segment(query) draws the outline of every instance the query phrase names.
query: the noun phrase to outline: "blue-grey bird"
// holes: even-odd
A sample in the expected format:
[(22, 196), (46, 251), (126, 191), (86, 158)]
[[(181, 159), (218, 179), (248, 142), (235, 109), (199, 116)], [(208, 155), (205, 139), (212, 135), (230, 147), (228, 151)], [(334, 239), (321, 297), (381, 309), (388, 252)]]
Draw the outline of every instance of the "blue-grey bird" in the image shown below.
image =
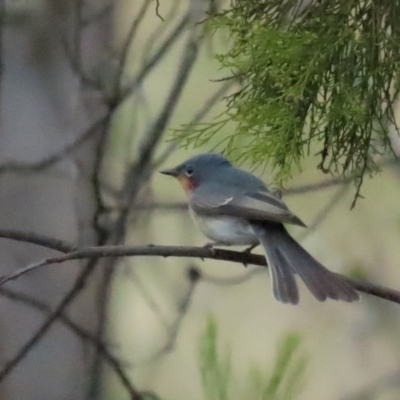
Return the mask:
[(176, 167), (159, 172), (178, 178), (187, 196), (190, 213), (198, 226), (207, 237), (214, 241), (216, 245), (249, 245), (254, 246), (261, 244), (264, 249), (270, 272), (274, 296), (278, 300), (284, 303), (298, 304), (299, 296), (295, 275), (298, 274), (310, 291), (318, 300), (323, 301), (328, 298), (350, 302), (360, 299), (358, 293), (346, 280), (326, 269), (292, 238), (286, 230), (283, 224), (291, 224), (305, 226), (303, 222), (291, 212), (281, 200), (272, 194), (261, 180), (249, 172), (233, 167), (229, 161), (219, 154), (206, 153), (194, 156)]

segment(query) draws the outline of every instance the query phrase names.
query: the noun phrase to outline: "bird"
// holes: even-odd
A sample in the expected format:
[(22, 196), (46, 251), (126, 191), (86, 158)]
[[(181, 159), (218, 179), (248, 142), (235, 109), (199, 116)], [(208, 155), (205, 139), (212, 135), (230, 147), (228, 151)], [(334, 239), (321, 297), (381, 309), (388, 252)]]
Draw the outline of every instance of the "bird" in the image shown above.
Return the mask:
[(212, 240), (211, 246), (248, 245), (250, 250), (260, 244), (263, 248), (270, 273), (274, 297), (282, 303), (299, 304), (299, 291), (295, 276), (298, 275), (315, 298), (320, 301), (331, 299), (352, 302), (359, 299), (359, 294), (346, 279), (328, 270), (302, 247), (287, 231), (284, 224), (306, 226), (298, 217), (291, 212), (284, 202), (270, 191), (263, 181), (251, 173), (235, 167), (222, 154), (204, 153), (192, 157), (173, 168), (161, 170), (162, 174), (174, 177), (179, 181), (188, 199), (189, 212), (196, 224), (206, 237)]

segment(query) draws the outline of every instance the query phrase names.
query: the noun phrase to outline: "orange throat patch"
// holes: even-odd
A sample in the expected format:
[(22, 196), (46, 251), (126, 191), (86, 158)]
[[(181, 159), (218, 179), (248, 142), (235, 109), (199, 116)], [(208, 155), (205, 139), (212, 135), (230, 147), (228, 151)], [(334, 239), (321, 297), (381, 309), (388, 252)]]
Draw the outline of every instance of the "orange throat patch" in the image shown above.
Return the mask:
[(191, 181), (188, 177), (184, 176), (178, 176), (177, 179), (181, 185), (187, 195), (189, 195), (196, 186)]

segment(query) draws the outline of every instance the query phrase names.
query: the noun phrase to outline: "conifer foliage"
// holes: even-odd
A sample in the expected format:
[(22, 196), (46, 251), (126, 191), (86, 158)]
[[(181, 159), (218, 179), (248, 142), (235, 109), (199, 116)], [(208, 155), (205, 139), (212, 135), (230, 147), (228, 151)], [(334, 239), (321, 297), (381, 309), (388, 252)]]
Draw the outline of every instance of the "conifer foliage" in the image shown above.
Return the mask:
[(233, 122), (232, 129), (223, 134), (220, 147), (236, 160), (243, 159), (257, 165), (268, 159), (276, 171), (276, 182), (281, 183), (290, 176), (294, 165), (300, 166), (301, 159), (308, 154), (318, 154), (318, 168), (336, 175), (356, 174), (358, 190), (364, 174), (378, 169), (373, 154), (390, 152), (389, 131), (398, 131), (394, 116), (394, 106), (399, 90), (400, 52), (400, 0), (318, 0), (312, 1), (286, 0), (232, 0), (228, 8), (209, 18), (207, 25), (213, 32), (227, 29), (231, 42), (227, 51), (217, 56), (222, 66), (240, 81), (240, 89), (228, 97), (226, 112), (214, 121), (187, 129), (184, 136), (186, 145), (204, 144), (226, 125)]

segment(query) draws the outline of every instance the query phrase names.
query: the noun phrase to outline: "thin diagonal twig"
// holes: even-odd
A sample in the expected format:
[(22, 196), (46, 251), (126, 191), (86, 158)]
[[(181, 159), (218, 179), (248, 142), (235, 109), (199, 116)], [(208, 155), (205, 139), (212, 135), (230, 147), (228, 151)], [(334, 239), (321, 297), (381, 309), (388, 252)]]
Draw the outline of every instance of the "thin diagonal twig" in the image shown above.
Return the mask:
[(145, 78), (162, 59), (166, 53), (176, 41), (180, 38), (182, 33), (186, 27), (189, 21), (189, 15), (185, 14), (170, 34), (160, 46), (153, 56), (143, 65), (131, 84), (121, 92), (120, 100), (123, 101), (133, 94), (142, 84)]
[(122, 48), (121, 53), (119, 59), (119, 65), (117, 73), (116, 73), (114, 85), (117, 89), (118, 93), (120, 93), (122, 86), (122, 80), (125, 69), (129, 51), (132, 45), (136, 35), (138, 29), (150, 5), (150, 0), (143, 0), (142, 6), (139, 11), (136, 17), (133, 21)]
[(82, 134), (77, 137), (74, 141), (63, 148), (39, 161), (30, 163), (14, 162), (7, 162), (0, 165), (0, 174), (6, 172), (35, 172), (43, 170), (50, 167), (61, 160), (65, 158), (75, 151), (95, 135), (104, 123), (110, 118), (109, 113), (97, 120)]
[[(95, 336), (75, 322), (63, 312), (59, 315), (58, 320), (78, 336), (92, 345), (100, 352), (106, 361), (114, 371), (119, 378), (122, 384), (129, 393), (133, 393), (132, 385), (129, 378), (124, 369), (121, 362), (108, 350), (108, 346), (104, 343), (98, 340)], [(4, 296), (12, 301), (21, 303), (42, 313), (46, 316), (50, 316), (53, 312), (52, 308), (47, 304), (24, 293), (4, 288), (0, 288), (0, 296)]]
[(11, 360), (6, 363), (0, 372), (0, 384), (7, 376), (33, 348), (47, 332), (54, 322), (64, 310), (75, 298), (80, 292), (86, 281), (93, 271), (96, 259), (92, 259), (88, 264), (81, 272), (77, 278), (73, 286), (67, 295), (66, 295), (53, 312), (17, 353)]
[(173, 350), (175, 344), (183, 321), (188, 311), (193, 297), (194, 291), (197, 285), (201, 278), (201, 275), (196, 268), (191, 267), (187, 269), (187, 275), (189, 283), (186, 293), (180, 301), (178, 308), (178, 312), (174, 322), (169, 326), (167, 333), (167, 339), (162, 347), (149, 357), (145, 360), (138, 362), (138, 365), (142, 366), (153, 362), (160, 358), (168, 353)]

